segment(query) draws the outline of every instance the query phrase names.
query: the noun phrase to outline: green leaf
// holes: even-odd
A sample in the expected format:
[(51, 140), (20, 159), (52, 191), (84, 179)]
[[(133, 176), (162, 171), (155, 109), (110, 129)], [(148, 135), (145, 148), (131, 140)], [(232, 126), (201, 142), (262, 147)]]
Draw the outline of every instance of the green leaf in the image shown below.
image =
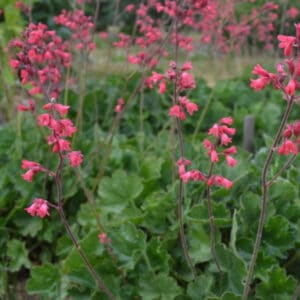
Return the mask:
[(232, 219), (232, 225), (230, 237), (230, 247), (235, 255), (238, 256), (239, 256), (238, 252), (236, 248), (236, 240), (238, 228), (237, 217), (237, 210), (234, 210), (233, 216)]
[(221, 268), (224, 273), (226, 273), (224, 277), (225, 285), (226, 289), (228, 289), (235, 293), (242, 293), (243, 289), (243, 285), (242, 281), (246, 276), (247, 272), (246, 270), (245, 263), (238, 257), (233, 253), (233, 251), (227, 248), (223, 245), (217, 245), (216, 248), (217, 257)]
[(166, 274), (162, 273), (154, 276), (149, 275), (147, 278), (140, 279), (139, 284), (139, 289), (138, 294), (141, 296), (143, 300), (172, 300), (179, 295), (181, 291), (175, 280)]
[(63, 299), (61, 290), (62, 282), (61, 274), (58, 267), (54, 265), (50, 264), (45, 264), (45, 265), (33, 267), (31, 271), (31, 277), (27, 283), (27, 289), (28, 293), (34, 295), (34, 294), (43, 296), (47, 296), (47, 299)]
[(31, 264), (28, 258), (28, 251), (25, 246), (25, 243), (15, 239), (8, 241), (7, 248), (7, 255), (10, 259), (9, 266), (9, 270), (13, 272), (19, 271), (23, 266), (27, 268), (31, 268)]
[(193, 300), (197, 300), (202, 299), (209, 294), (214, 282), (213, 276), (210, 274), (206, 273), (201, 275), (197, 277), (195, 281), (191, 282), (188, 284), (187, 293), (192, 299)]
[(294, 235), (289, 225), (289, 222), (282, 216), (274, 216), (265, 224), (264, 231), (263, 240), (267, 245), (268, 252), (270, 256), (277, 256), (283, 258), (286, 256), (285, 251), (293, 247), (295, 240)]
[(189, 254), (195, 263), (199, 263), (209, 261), (211, 258), (210, 239), (209, 234), (205, 231), (201, 225), (197, 225), (193, 224), (189, 226), (188, 233)]
[(41, 230), (43, 226), (43, 220), (37, 217), (33, 217), (29, 216), (23, 212), (22, 211), (22, 215), (18, 215), (17, 218), (14, 219), (14, 222), (17, 226), (20, 233), (24, 236), (26, 236), (35, 237), (40, 230)]
[(142, 223), (143, 226), (147, 227), (147, 229), (156, 234), (160, 234), (168, 231), (169, 223), (168, 219), (175, 219), (176, 203), (174, 200), (174, 195), (173, 191), (165, 192), (161, 192), (155, 191), (145, 198), (141, 208), (144, 214), (144, 219)]
[(100, 207), (107, 212), (118, 213), (122, 212), (130, 203), (134, 206), (134, 200), (140, 195), (143, 190), (143, 185), (140, 178), (135, 175), (127, 175), (123, 170), (119, 170), (114, 172), (111, 178), (103, 178), (99, 186), (98, 193), (100, 197), (98, 200)]
[(146, 236), (144, 232), (136, 228), (134, 224), (128, 223), (124, 223), (118, 228), (113, 229), (110, 234), (110, 238), (112, 239), (112, 246), (114, 254), (116, 255), (121, 266), (126, 270), (132, 270), (143, 254), (146, 250)]
[(286, 275), (285, 271), (279, 267), (276, 266), (269, 270), (267, 280), (263, 281), (258, 285), (256, 294), (257, 298), (263, 300), (267, 299), (274, 300), (290, 300), (292, 296), (296, 286), (296, 280), (291, 277)]
[(161, 174), (161, 170), (163, 162), (164, 161), (160, 158), (154, 157), (147, 157), (143, 160), (140, 171), (140, 175), (144, 178), (145, 181), (148, 181), (160, 178)]

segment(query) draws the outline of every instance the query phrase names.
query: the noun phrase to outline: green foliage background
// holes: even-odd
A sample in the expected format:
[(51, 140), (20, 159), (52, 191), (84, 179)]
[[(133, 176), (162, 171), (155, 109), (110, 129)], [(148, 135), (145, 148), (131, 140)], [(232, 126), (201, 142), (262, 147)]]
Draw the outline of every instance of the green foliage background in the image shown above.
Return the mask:
[[(82, 130), (76, 134), (74, 149), (81, 149), (85, 156), (83, 167), (77, 171), (64, 168), (64, 205), (69, 221), (89, 259), (104, 281), (119, 299), (172, 300), (229, 300), (240, 299), (247, 267), (253, 247), (259, 217), (261, 188), (260, 181), (261, 168), (276, 128), (282, 116), (284, 105), (280, 92), (269, 89), (256, 93), (249, 88), (249, 70), (240, 78), (221, 81), (212, 89), (202, 80), (197, 80), (197, 88), (190, 93), (190, 99), (200, 105), (201, 111), (184, 123), (185, 148), (186, 156), (193, 161), (193, 167), (206, 171), (210, 166), (201, 143), (209, 128), (222, 117), (232, 115), (237, 132), (234, 141), (239, 147), (238, 166), (232, 170), (220, 164), (218, 171), (235, 182), (231, 191), (215, 188), (212, 193), (213, 207), (217, 229), (217, 252), (223, 275), (219, 274), (210, 252), (209, 225), (204, 185), (197, 183), (188, 184), (185, 189), (184, 218), (190, 254), (198, 276), (193, 280), (184, 258), (178, 235), (177, 204), (178, 181), (172, 172), (172, 142), (170, 136), (171, 121), (168, 115), (170, 104), (168, 97), (149, 90), (144, 90), (142, 106), (139, 96), (130, 106), (122, 119), (117, 133), (114, 138), (105, 174), (99, 184), (97, 180), (99, 167), (109, 144), (109, 129), (113, 121), (113, 109), (119, 97), (128, 98), (142, 74), (133, 75), (130, 82), (122, 74), (112, 75), (97, 79), (88, 78), (88, 89), (84, 102)], [(0, 247), (0, 297), (18, 298), (16, 287), (26, 281), (27, 293), (46, 299), (107, 299), (97, 290), (94, 282), (68, 238), (55, 212), (43, 220), (28, 216), (24, 210), (35, 197), (43, 197), (55, 202), (55, 187), (53, 181), (39, 174), (31, 185), (23, 181), (20, 168), (22, 159), (33, 159), (52, 169), (56, 164), (56, 158), (49, 150), (45, 142), (44, 132), (37, 128), (35, 121), (30, 115), (18, 113), (15, 117), (0, 126)], [(270, 191), (267, 216), (262, 245), (255, 270), (255, 281), (250, 299), (290, 300), (300, 278), (299, 264), (300, 242), (299, 163), (296, 159), (294, 166), (280, 177)], [(6, 14), (5, 24), (0, 24), (2, 48), (12, 36), (22, 32), (23, 20), (17, 10), (13, 9), (13, 1), (2, 1)], [(80, 177), (89, 189), (96, 185), (94, 196), (97, 210), (105, 229), (112, 241), (112, 249), (116, 262), (111, 257), (97, 237), (99, 233), (94, 213), (88, 202)], [(244, 118), (247, 114), (255, 116), (255, 154), (250, 154), (242, 149), (242, 131)], [(34, 18), (50, 23), (50, 15), (65, 5), (62, 1), (40, 1), (35, 3)], [(78, 90), (69, 91), (68, 102), (71, 106), (70, 118), (75, 120), (78, 108)], [(276, 174), (286, 159), (277, 156), (270, 173)], [(14, 80), (3, 58), (3, 73), (10, 84), (14, 87)], [(106, 1), (104, 6), (110, 16), (112, 2)], [(300, 110), (296, 106), (291, 119), (297, 119)], [(1, 98), (8, 99), (2, 87)], [(105, 28), (105, 18), (98, 28)]]

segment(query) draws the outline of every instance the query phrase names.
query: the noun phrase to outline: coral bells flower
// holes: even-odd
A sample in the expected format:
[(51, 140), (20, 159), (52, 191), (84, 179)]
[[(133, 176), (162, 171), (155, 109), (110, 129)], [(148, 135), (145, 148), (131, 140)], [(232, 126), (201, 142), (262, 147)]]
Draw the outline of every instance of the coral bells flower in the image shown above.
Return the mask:
[(48, 215), (50, 215), (48, 209), (48, 203), (46, 200), (39, 198), (35, 198), (33, 202), (29, 207), (25, 208), (26, 211), (32, 216), (37, 216), (41, 218), (43, 218)]
[(294, 154), (296, 155), (298, 152), (296, 145), (290, 140), (286, 139), (283, 143), (278, 149), (278, 153), (281, 155), (285, 155)]
[(232, 187), (233, 183), (233, 182), (219, 175), (214, 175), (208, 179), (207, 184), (209, 186), (215, 185), (222, 186), (226, 189), (230, 189)]
[(185, 121), (186, 117), (184, 112), (180, 106), (178, 105), (173, 105), (169, 111), (169, 115), (172, 116), (177, 117), (177, 118), (182, 120)]
[(32, 182), (33, 178), (33, 176), (37, 173), (41, 171), (44, 171), (44, 168), (38, 163), (31, 161), (26, 160), (22, 160), (22, 164), (21, 168), (24, 169), (28, 169), (28, 171), (26, 173), (22, 174), (22, 176), (25, 181)]
[(115, 108), (115, 112), (117, 112), (117, 113), (121, 111), (125, 103), (124, 99), (123, 98), (119, 98), (118, 101), (118, 103)]
[(43, 106), (43, 109), (48, 110), (53, 110), (57, 112), (61, 117), (65, 116), (67, 114), (70, 107), (71, 106), (64, 105), (57, 103), (48, 103)]
[(192, 89), (196, 87), (195, 81), (193, 75), (190, 74), (186, 72), (182, 72), (179, 81), (179, 85), (182, 90), (187, 89)]
[(27, 105), (25, 105), (21, 103), (18, 104), (17, 109), (19, 111), (29, 111), (33, 112), (35, 109), (35, 104), (34, 100), (30, 100), (32, 99), (28, 100), (27, 101)]
[(107, 234), (103, 232), (104, 233), (99, 234), (98, 237), (100, 241), (101, 244), (105, 245), (109, 245), (111, 243), (111, 239), (107, 237)]
[(69, 163), (70, 161), (70, 166), (75, 167), (79, 167), (81, 164), (83, 160), (83, 156), (81, 152), (79, 151), (73, 151), (69, 153), (68, 152)]
[(278, 35), (277, 37), (280, 42), (279, 44), (279, 48), (284, 48), (284, 54), (285, 56), (289, 56), (291, 55), (293, 46), (295, 42), (296, 38), (292, 36)]

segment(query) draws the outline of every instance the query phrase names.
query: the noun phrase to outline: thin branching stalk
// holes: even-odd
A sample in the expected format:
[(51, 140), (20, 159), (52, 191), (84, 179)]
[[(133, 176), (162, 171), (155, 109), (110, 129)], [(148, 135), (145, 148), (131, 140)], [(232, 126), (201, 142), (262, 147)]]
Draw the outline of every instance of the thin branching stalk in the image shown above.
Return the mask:
[[(213, 259), (220, 273), (222, 274), (222, 271), (217, 257), (215, 245), (216, 238), (216, 234), (215, 232), (216, 230), (214, 220), (213, 210), (212, 206), (211, 193), (211, 188), (208, 184), (206, 189), (207, 193), (207, 200), (208, 212), (210, 228), (210, 241), (211, 253), (213, 257)], [(214, 164), (212, 161), (209, 170), (208, 177), (209, 179), (212, 175)]]
[(289, 158), (289, 159), (275, 175), (269, 180), (267, 184), (269, 188), (271, 186), (280, 175), (290, 167), (295, 160), (296, 159), (296, 155), (294, 155)]
[(55, 174), (55, 181), (57, 189), (57, 193), (58, 203), (57, 210), (60, 216), (62, 222), (66, 230), (76, 249), (86, 267), (94, 279), (96, 283), (100, 290), (104, 292), (110, 300), (114, 300), (116, 299), (109, 289), (106, 286), (89, 261), (87, 257), (81, 248), (68, 222), (63, 209), (62, 186), (62, 180), (61, 176), (63, 165), (63, 161), (64, 159), (61, 153), (59, 151), (59, 162)]
[[(180, 233), (180, 239), (184, 254), (186, 260), (194, 278), (195, 278), (196, 274), (193, 264), (192, 260), (189, 254), (187, 242), (184, 229), (183, 212), (184, 188), (182, 180), (180, 180), (179, 187), (178, 203), (177, 214), (179, 223)], [(173, 96), (173, 105), (177, 103), (179, 95), (178, 84), (178, 26), (178, 17), (177, 15), (178, 1), (176, 1), (176, 7), (174, 25), (175, 40), (174, 59), (176, 66), (176, 78), (174, 83)], [(180, 121), (176, 116), (176, 126), (178, 139), (179, 143), (179, 147), (180, 157), (184, 158), (184, 143)]]
[(299, 283), (296, 288), (294, 293), (292, 297), (292, 300), (297, 300), (300, 295), (300, 283)]
[(278, 129), (272, 145), (269, 150), (262, 172), (262, 192), (261, 209), (256, 237), (254, 248), (250, 262), (246, 279), (243, 294), (243, 300), (247, 300), (250, 289), (250, 286), (255, 266), (262, 238), (263, 229), (266, 215), (267, 199), (269, 186), (271, 186), (267, 180), (267, 174), (274, 154), (277, 146), (281, 138), (283, 130), (286, 124), (292, 108), (294, 100), (293, 97), (287, 97), (287, 106), (279, 127)]

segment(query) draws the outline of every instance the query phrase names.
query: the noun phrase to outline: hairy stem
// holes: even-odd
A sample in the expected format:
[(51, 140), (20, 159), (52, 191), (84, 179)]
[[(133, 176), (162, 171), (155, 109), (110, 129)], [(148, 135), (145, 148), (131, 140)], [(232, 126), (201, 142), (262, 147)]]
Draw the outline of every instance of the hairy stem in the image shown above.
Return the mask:
[(287, 97), (288, 104), (275, 137), (272, 145), (268, 153), (262, 172), (262, 190), (261, 209), (256, 237), (254, 248), (250, 262), (246, 279), (243, 294), (243, 300), (247, 300), (250, 288), (250, 286), (255, 266), (262, 238), (263, 228), (265, 220), (266, 212), (269, 183), (267, 180), (267, 175), (274, 153), (279, 142), (281, 138), (282, 132), (285, 126), (292, 108), (293, 102), (293, 97)]
[[(217, 257), (215, 245), (216, 238), (215, 235), (215, 227), (213, 211), (212, 205), (211, 194), (211, 190), (209, 185), (207, 185), (207, 198), (208, 212), (210, 228), (210, 241), (211, 253), (213, 257), (213, 259), (220, 273), (222, 274), (222, 271)], [(211, 163), (209, 171), (208, 177), (209, 179), (212, 175), (214, 164), (215, 163)]]
[[(184, 229), (183, 213), (184, 187), (181, 179), (179, 185), (179, 190), (178, 207), (177, 212), (180, 230), (180, 239), (184, 254), (186, 260), (194, 278), (195, 278), (196, 274), (194, 269), (192, 260), (189, 254), (187, 242)], [(176, 0), (176, 14), (174, 22), (175, 43), (174, 54), (174, 59), (176, 66), (176, 78), (174, 83), (173, 98), (173, 105), (177, 103), (179, 94), (178, 81), (178, 23), (177, 8), (180, 1)], [(177, 137), (178, 135), (179, 147), (180, 157), (184, 158), (184, 144), (182, 132), (181, 127), (180, 121), (176, 116)]]
[(57, 193), (58, 203), (57, 210), (60, 216), (62, 222), (67, 232), (83, 262), (95, 281), (100, 290), (101, 290), (107, 295), (109, 299), (114, 300), (116, 299), (110, 291), (106, 286), (89, 261), (87, 257), (81, 248), (74, 234), (71, 229), (64, 212), (62, 202), (63, 198), (62, 197), (62, 182), (61, 173), (62, 171), (64, 158), (61, 152), (59, 152), (59, 162), (55, 174), (55, 180), (57, 189)]

